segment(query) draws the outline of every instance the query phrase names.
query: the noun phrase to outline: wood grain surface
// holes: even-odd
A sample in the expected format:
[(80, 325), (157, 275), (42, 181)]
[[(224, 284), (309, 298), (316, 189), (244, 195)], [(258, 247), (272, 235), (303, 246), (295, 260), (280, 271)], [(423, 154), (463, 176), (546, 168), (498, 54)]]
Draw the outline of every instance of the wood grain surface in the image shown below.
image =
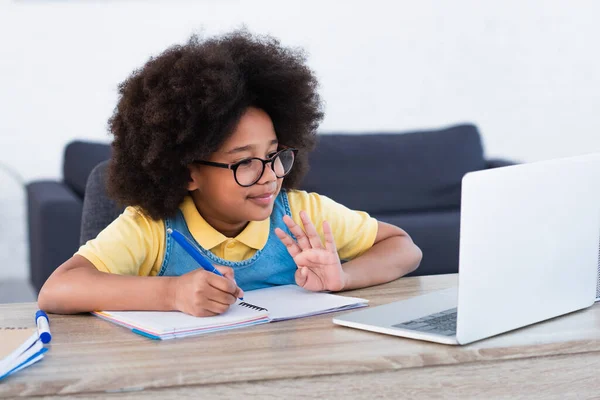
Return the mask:
[[(155, 341), (136, 335), (125, 329), (90, 315), (50, 316), (53, 339), (46, 357), (40, 362), (0, 382), (0, 397), (37, 396), (88, 398), (186, 398), (190, 397), (225, 398), (240, 396), (247, 398), (291, 397), (396, 398), (481, 398), (485, 392), (485, 398), (593, 398), (600, 386), (600, 321), (600, 305), (466, 346), (450, 346), (395, 337), (337, 326), (331, 322), (333, 314), (267, 324), (200, 336), (164, 341)], [(457, 285), (457, 275), (432, 276), (405, 278), (384, 285), (342, 293), (370, 299), (370, 307)], [(35, 303), (0, 305), (0, 326), (34, 326)]]

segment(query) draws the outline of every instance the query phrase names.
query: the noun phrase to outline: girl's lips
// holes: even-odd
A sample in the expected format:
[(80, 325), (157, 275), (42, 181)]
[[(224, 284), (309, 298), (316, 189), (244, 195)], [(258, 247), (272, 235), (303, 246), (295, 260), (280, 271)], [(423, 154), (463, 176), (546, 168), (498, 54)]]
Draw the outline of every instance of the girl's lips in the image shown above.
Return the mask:
[(248, 198), (248, 199), (260, 205), (269, 205), (272, 201), (274, 197), (273, 193), (268, 193), (257, 196), (249, 197)]

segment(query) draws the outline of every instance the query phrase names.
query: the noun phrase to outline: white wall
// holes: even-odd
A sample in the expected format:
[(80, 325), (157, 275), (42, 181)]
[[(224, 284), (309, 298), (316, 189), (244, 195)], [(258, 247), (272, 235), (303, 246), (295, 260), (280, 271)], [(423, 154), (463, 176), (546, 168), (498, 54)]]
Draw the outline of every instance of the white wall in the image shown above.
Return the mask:
[[(305, 47), (321, 83), (321, 92), (326, 104), (326, 117), (321, 130), (399, 130), (441, 126), (469, 120), (479, 125), (488, 155), (530, 161), (600, 151), (600, 121), (599, 117), (600, 55), (597, 49), (600, 27), (594, 20), (600, 13), (600, 1), (487, 1), (465, 0), (443, 1), (343, 1), (307, 0), (291, 2), (273, 0), (119, 1), (0, 0), (0, 161), (14, 168), (25, 180), (60, 177), (62, 149), (67, 141), (78, 137), (109, 142), (105, 124), (116, 102), (116, 86), (134, 69), (172, 43), (184, 41), (192, 32), (219, 33), (245, 24), (253, 32), (274, 34), (285, 44)], [(1, 225), (13, 208), (0, 209)], [(15, 208), (22, 204), (17, 189), (13, 189)], [(0, 255), (4, 246), (14, 246), (2, 237)]]

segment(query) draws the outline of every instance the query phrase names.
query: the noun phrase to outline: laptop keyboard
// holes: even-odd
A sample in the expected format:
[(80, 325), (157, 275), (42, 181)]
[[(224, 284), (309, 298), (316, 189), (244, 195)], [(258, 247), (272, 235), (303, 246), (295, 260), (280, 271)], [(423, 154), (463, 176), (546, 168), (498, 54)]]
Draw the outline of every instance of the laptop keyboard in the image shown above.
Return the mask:
[(400, 323), (392, 326), (394, 327), (422, 332), (437, 334), (445, 336), (453, 336), (456, 334), (457, 308), (454, 308), (416, 319)]

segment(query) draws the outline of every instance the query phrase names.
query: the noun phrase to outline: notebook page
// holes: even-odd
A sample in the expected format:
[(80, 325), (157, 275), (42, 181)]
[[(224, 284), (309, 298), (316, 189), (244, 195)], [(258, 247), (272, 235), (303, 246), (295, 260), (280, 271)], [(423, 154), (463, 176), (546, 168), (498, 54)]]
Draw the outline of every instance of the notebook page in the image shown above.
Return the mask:
[(195, 317), (181, 312), (173, 311), (169, 312), (149, 311), (105, 311), (94, 313), (100, 316), (126, 325), (131, 328), (137, 328), (151, 333), (157, 336), (179, 332), (212, 328), (218, 327), (231, 326), (268, 317), (268, 312), (250, 309), (234, 303), (224, 314), (210, 317)]
[(274, 321), (297, 318), (329, 312), (337, 311), (366, 306), (369, 301), (364, 299), (344, 296), (321, 292), (314, 292), (308, 291), (296, 285), (286, 285), (244, 292), (244, 297), (246, 302), (268, 309), (269, 313), (269, 318)]

